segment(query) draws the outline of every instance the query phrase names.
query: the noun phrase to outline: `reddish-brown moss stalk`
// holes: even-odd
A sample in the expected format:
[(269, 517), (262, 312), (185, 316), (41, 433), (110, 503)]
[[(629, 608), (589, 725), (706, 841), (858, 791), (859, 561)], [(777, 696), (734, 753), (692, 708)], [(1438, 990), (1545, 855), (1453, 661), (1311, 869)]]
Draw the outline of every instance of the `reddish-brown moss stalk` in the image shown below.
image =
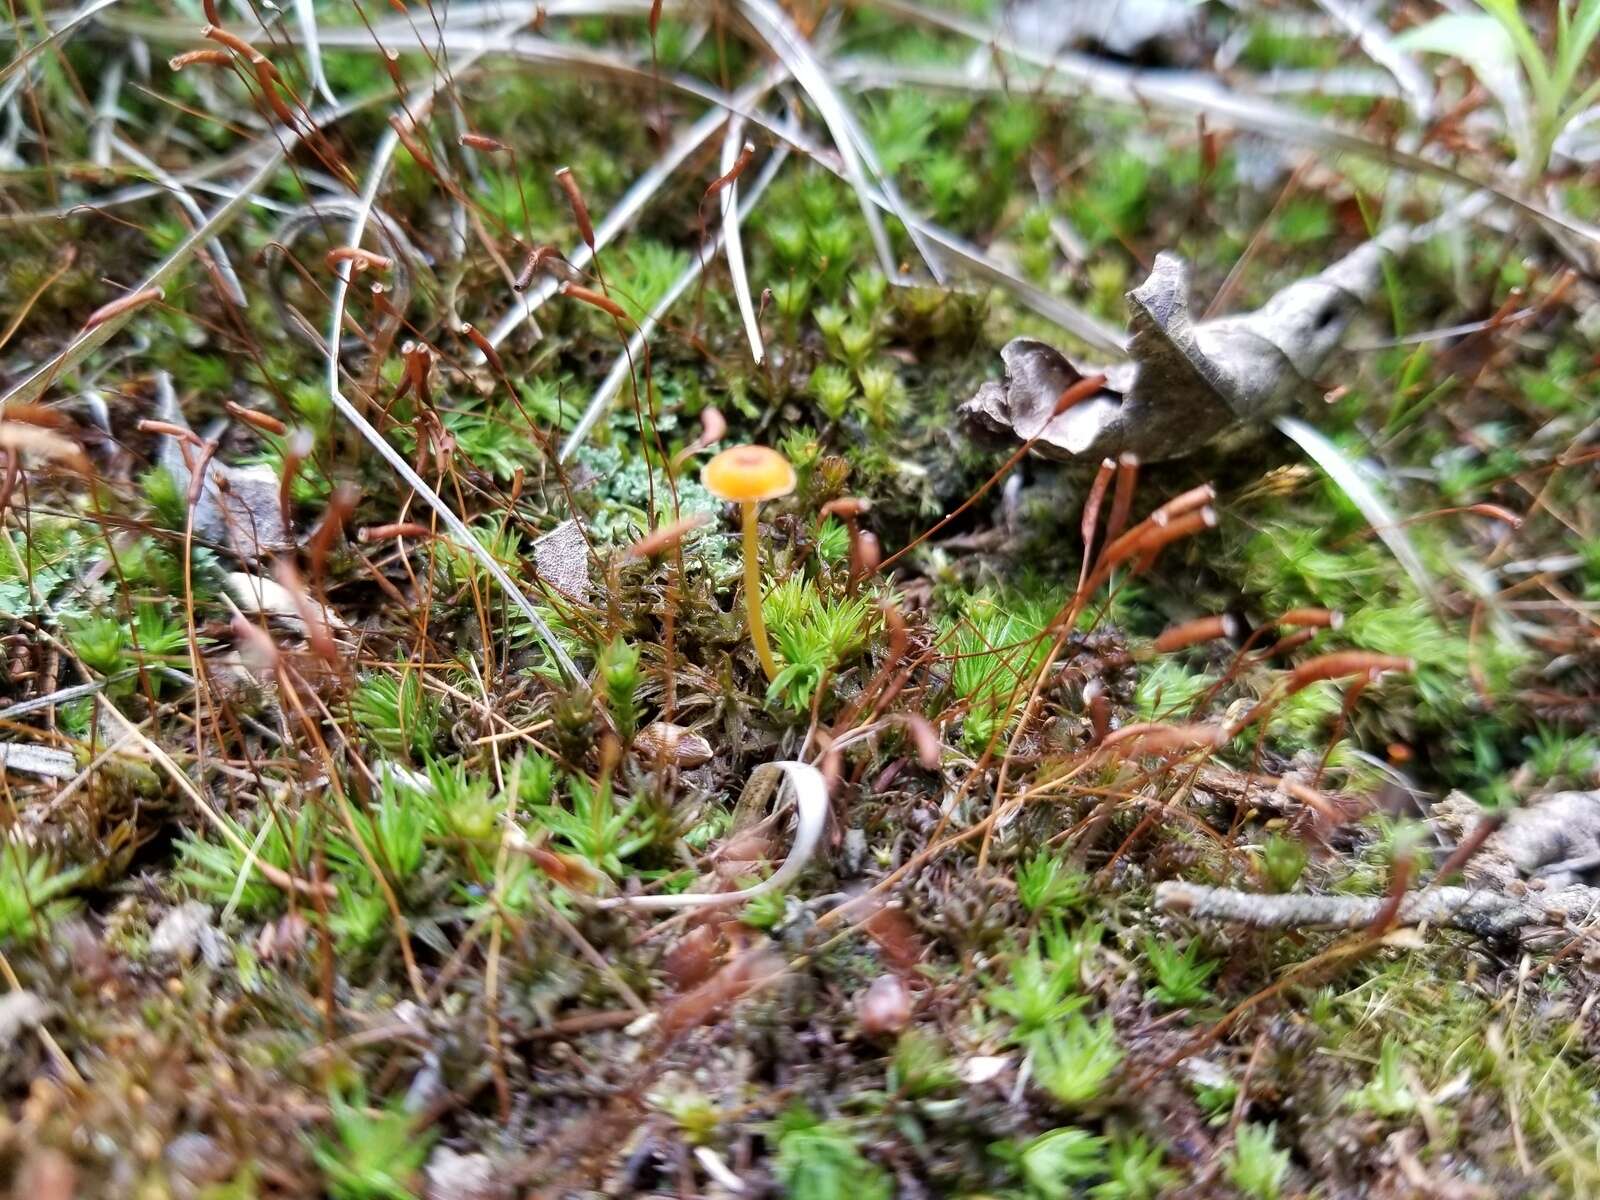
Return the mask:
[(193, 50), (169, 57), (169, 69), (176, 72), (193, 65), (205, 65), (223, 67), (231, 65), (232, 58), (226, 51), (205, 48)]
[(358, 541), (364, 544), (380, 541), (404, 538), (430, 538), (434, 533), (428, 526), (413, 522), (406, 522), (364, 527), (358, 533)]
[(711, 518), (703, 513), (684, 517), (661, 527), (632, 543), (624, 554), (624, 559), (639, 559), (653, 557), (677, 545), (692, 531), (709, 523)]
[(90, 314), (83, 327), (84, 332), (90, 331), (107, 321), (123, 314), (163, 299), (165, 294), (160, 287), (149, 287), (129, 294), (107, 303)]
[(288, 429), (285, 423), (273, 416), (255, 409), (247, 408), (232, 401), (225, 401), (225, 409), (230, 415), (257, 430), (279, 436), (286, 434)]
[(1107, 539), (1114, 541), (1125, 528), (1130, 512), (1140, 464), (1137, 456), (1131, 453), (1122, 453), (1117, 460), (1115, 487), (1107, 528)]
[(1337, 629), (1342, 626), (1344, 618), (1342, 612), (1321, 608), (1295, 608), (1287, 611), (1277, 618), (1276, 624), (1312, 628), (1328, 628)]
[(1220, 614), (1202, 617), (1167, 628), (1155, 639), (1154, 648), (1158, 653), (1167, 653), (1203, 642), (1224, 638), (1236, 638), (1238, 631), (1238, 619), (1230, 614)]
[(1415, 663), (1412, 659), (1358, 650), (1345, 650), (1318, 656), (1298, 665), (1289, 676), (1286, 693), (1292, 694), (1320, 681), (1362, 675), (1375, 676), (1388, 672), (1409, 672), (1415, 670)]
[(565, 194), (571, 208), (582, 239), (592, 253), (596, 252), (597, 245), (593, 228), (588, 209), (580, 188), (570, 168), (563, 166), (556, 171), (555, 176), (557, 182)]
[(591, 289), (569, 282), (564, 282), (559, 290), (562, 295), (590, 305), (621, 321), (631, 323), (631, 319), (623, 308), (615, 301)]

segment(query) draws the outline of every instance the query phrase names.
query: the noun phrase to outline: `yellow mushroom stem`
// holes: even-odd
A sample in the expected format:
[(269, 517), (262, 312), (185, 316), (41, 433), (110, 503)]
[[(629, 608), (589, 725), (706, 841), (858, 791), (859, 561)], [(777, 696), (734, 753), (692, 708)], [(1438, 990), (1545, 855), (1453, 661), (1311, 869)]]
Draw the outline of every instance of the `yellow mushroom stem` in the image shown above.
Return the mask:
[(770, 649), (762, 608), (761, 580), (759, 563), (757, 511), (760, 502), (746, 501), (741, 504), (745, 591), (751, 640), (769, 683), (777, 678), (778, 670)]

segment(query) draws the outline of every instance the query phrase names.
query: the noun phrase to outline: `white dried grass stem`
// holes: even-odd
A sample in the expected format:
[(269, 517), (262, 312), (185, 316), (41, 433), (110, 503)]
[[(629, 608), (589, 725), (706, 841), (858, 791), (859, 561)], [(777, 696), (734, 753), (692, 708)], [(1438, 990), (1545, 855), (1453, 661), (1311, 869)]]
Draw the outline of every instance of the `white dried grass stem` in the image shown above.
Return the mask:
[(598, 901), (596, 906), (604, 909), (626, 908), (645, 910), (664, 910), (717, 907), (743, 903), (786, 887), (804, 871), (820, 842), (828, 817), (828, 799), (825, 779), (816, 767), (790, 759), (759, 765), (750, 777), (753, 784), (763, 772), (781, 771), (793, 796), (797, 814), (795, 832), (789, 855), (769, 878), (751, 887), (734, 892), (618, 897)]

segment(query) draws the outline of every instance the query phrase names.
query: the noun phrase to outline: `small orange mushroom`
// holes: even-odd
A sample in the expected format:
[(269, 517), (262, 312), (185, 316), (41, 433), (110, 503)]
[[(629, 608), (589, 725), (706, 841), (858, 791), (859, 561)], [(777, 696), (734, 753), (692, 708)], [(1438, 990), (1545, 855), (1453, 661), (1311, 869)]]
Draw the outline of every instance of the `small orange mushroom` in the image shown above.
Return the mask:
[(709, 461), (702, 470), (702, 483), (713, 494), (724, 501), (735, 502), (741, 505), (746, 603), (752, 643), (768, 680), (776, 679), (778, 671), (772, 656), (762, 613), (759, 562), (757, 548), (757, 510), (762, 502), (789, 494), (796, 486), (796, 475), (790, 462), (776, 450), (761, 445), (741, 445), (724, 450)]

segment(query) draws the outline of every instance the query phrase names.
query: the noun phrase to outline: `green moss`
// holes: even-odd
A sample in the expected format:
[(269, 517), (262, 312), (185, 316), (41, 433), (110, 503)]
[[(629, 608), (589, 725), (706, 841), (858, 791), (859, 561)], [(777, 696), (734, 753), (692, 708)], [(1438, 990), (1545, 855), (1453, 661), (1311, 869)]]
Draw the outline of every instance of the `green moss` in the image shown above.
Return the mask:
[(1164, 656), (1147, 665), (1140, 672), (1135, 694), (1135, 704), (1141, 720), (1183, 720), (1197, 700), (1215, 685), (1217, 679), (1209, 674), (1190, 670), (1178, 657)]
[[(650, 339), (654, 414), (643, 431), (626, 389), (556, 481), (549, 457), (622, 349), (613, 320), (559, 298), (501, 346), (521, 409), (470, 364), (457, 322), (488, 329), (512, 303), (473, 223), (460, 241), (452, 197), (402, 151), (377, 200), (415, 246), (403, 331), (440, 349), (433, 407), (455, 450), (437, 482), (485, 549), (523, 580), (533, 536), (575, 514), (594, 543), (589, 601), (542, 609), (586, 679), (572, 686), (552, 673), (533, 631), (450, 542), (335, 548), (311, 588), (348, 624), (332, 664), (286, 620), (266, 623), (286, 675), (261, 695), (231, 665), (262, 669), (214, 591), (223, 569), (272, 570), (197, 552), (191, 615), (178, 540), (188, 509), (173, 480), (147, 470), (148, 373), (167, 369), (204, 430), (230, 397), (312, 430), (317, 450), (294, 484), (295, 515), (312, 527), (333, 479), (363, 488), (353, 527), (418, 517), (416, 504), (330, 408), (321, 351), (286, 329), (266, 276), (313, 325), (325, 324), (322, 256), (346, 218), (295, 245), (310, 278), (262, 254), (291, 210), (326, 190), (309, 147), (223, 235), (249, 300), (220, 315), (195, 265), (116, 341), (63, 376), (48, 405), (93, 387), (107, 400), (111, 432), (82, 439), (108, 482), (95, 498), (32, 463), (10, 500), (0, 580), (7, 702), (114, 673), (102, 692), (17, 717), (12, 737), (100, 754), (109, 699), (227, 816), (229, 837), (197, 823), (168, 781), (116, 750), (54, 808), (49, 783), (8, 776), (25, 858), (0, 880), (0, 936), (21, 984), (52, 1002), (51, 1033), (97, 1086), (60, 1091), (28, 1135), (73, 1157), (84, 1192), (106, 1191), (104, 1146), (135, 1145), (141, 1164), (194, 1128), (234, 1150), (229, 1113), (258, 1113), (234, 1183), (353, 1196), (413, 1193), (430, 1130), (464, 1151), (494, 1146), (503, 1074), (515, 1128), (550, 1128), (552, 1095), (583, 1128), (593, 1090), (564, 1057), (515, 1052), (568, 1020), (645, 1006), (675, 1021), (698, 964), (720, 988), (752, 961), (792, 968), (676, 1035), (704, 1086), (654, 1130), (665, 1163), (693, 1145), (801, 1198), (928, 1194), (1129, 1199), (1231, 1186), (1257, 1198), (1314, 1189), (1332, 1144), (1356, 1191), (1393, 1172), (1387, 1148), (1409, 1144), (1427, 1172), (1501, 1193), (1581, 1194), (1599, 1188), (1579, 956), (1529, 951), (1516, 973), (1446, 930), (1318, 962), (1325, 934), (1208, 936), (1150, 901), (1150, 884), (1175, 876), (1252, 889), (1382, 895), (1413, 827), (1375, 816), (1315, 846), (1270, 806), (1238, 805), (1150, 762), (1084, 764), (1082, 680), (1101, 676), (1118, 721), (1216, 719), (1278, 693), (1286, 668), (1317, 653), (1357, 647), (1417, 660), (1366, 689), (1343, 724), (1344, 685), (1321, 683), (1282, 700), (1210, 766), (1278, 773), (1324, 760), (1326, 790), (1378, 796), (1385, 748), (1421, 790), (1462, 786), (1488, 804), (1591, 783), (1600, 743), (1586, 728), (1592, 664), (1567, 644), (1600, 591), (1600, 536), (1581, 443), (1596, 373), (1545, 241), (1440, 237), (1390, 275), (1367, 336), (1443, 328), (1514, 302), (1540, 311), (1514, 329), (1336, 355), (1323, 373), (1341, 396), (1310, 416), (1351, 454), (1385, 464), (1386, 489), (1441, 589), (1423, 598), (1349, 501), (1275, 439), (1142, 470), (1137, 508), (1214, 477), (1223, 524), (1089, 606), (1011, 759), (993, 837), (946, 843), (995, 812), (994, 780), (967, 763), (1012, 732), (1077, 574), (1083, 473), (1027, 459), (1019, 508), (993, 493), (897, 565), (904, 652), (890, 658), (875, 585), (846, 588), (849, 531), (816, 509), (845, 493), (874, 502), (861, 521), (892, 552), (961, 504), (1006, 454), (953, 417), (1013, 335), (1073, 342), (1001, 288), (891, 283), (849, 185), (797, 152), (755, 208), (743, 240), (770, 355), (753, 370), (720, 260)], [(1280, 206), (1240, 178), (1248, 138), (1198, 148), (1192, 122), (1037, 95), (1037, 73), (1007, 62), (1004, 92), (964, 95), (912, 87), (842, 92), (908, 202), (1054, 294), (1120, 325), (1143, 262), (1165, 247), (1193, 262), (1198, 305), (1244, 260), (1231, 303), (1251, 307), (1353, 242), (1346, 205), (1424, 215), (1436, 191), (1348, 155)], [(489, 60), (461, 70), (426, 135), (505, 257), (522, 241), (572, 247), (579, 233), (551, 171), (569, 163), (599, 220), (703, 106), (674, 89)], [(708, 924), (596, 908), (585, 893), (698, 891), (729, 860), (736, 796), (754, 764), (790, 757), (830, 764), (826, 739), (882, 721), (843, 749), (829, 799), (848, 832), (789, 889)], [(184, 235), (165, 196), (22, 227), (0, 252), (0, 308), (20, 308), (75, 243), (79, 259), (41, 294), (5, 350), (12, 373), (47, 359), (98, 305)], [(765, 602), (785, 674), (770, 691), (744, 649), (736, 527), (685, 461), (674, 510), (662, 461), (695, 441), (710, 406), (728, 422), (726, 439), (780, 446), (797, 466), (796, 494), (762, 509)], [(163, 165), (197, 178), (252, 134), (244, 92), (221, 76), (161, 72), (118, 96), (126, 136), (154, 136)], [(708, 144), (655, 193), (600, 262), (608, 288), (639, 316), (690, 263), (716, 147)], [(85, 947), (55, 920), (81, 902), (111, 954), (142, 950), (159, 900), (187, 895), (226, 909), (231, 960), (115, 973), (117, 997), (74, 972)], [(56, 59), (35, 78), (56, 189), (32, 137), (18, 144), (15, 209), (90, 202), (118, 184), (81, 172), (91, 133)], [(1302, 604), (1340, 608), (1347, 622), (1287, 656), (1238, 664), (1223, 644), (1146, 658), (1147, 637), (1188, 612), (1241, 608), (1258, 627)], [(825, 70), (857, 57), (962, 68), (972, 41), (867, 5), (835, 7)], [(347, 391), (411, 457), (420, 416), (370, 307), (357, 303), (343, 352)], [(768, 57), (739, 31), (668, 13), (654, 47), (663, 69), (736, 88)], [(409, 954), (445, 1037), (436, 1070), (461, 1101), (424, 1130), (398, 1098), (433, 1075), (409, 1037), (371, 1046), (411, 987)], [(361, 177), (394, 101), (379, 57), (324, 48), (340, 96), (392, 97), (341, 119), (328, 138)], [(1157, 1005), (1231, 1006), (1287, 981), (1168, 1076)], [(888, 969), (923, 977), (912, 1026), (894, 1043), (858, 1036), (854, 997)], [(650, 62), (644, 10), (545, 22), (538, 35)], [(1274, 20), (1252, 28), (1247, 65), (1345, 65), (1351, 47)], [(711, 762), (667, 772), (629, 752), (627, 734), (658, 718), (689, 725), (713, 746)], [(822, 915), (907, 864), (890, 907), (909, 933)], [(710, 517), (675, 556), (625, 561), (621, 548), (676, 513)], [(1188, 1114), (1190, 1082), (1208, 1132), (1171, 1156), (1128, 1130)], [(282, 467), (279, 440), (230, 427), (224, 457)], [(936, 726), (943, 769), (925, 769), (900, 718), (918, 712)], [(198, 695), (183, 685), (191, 620), (216, 679)], [(578, 1063), (615, 1060), (605, 1031), (565, 1033)], [(893, 265), (921, 269), (906, 230), (885, 216)], [(517, 153), (468, 152), (455, 139), (465, 127), (505, 139)], [(1087, 262), (1067, 262), (1052, 225), (1064, 221), (1092, 245)], [(1441, 511), (1485, 502), (1526, 514), (1512, 535), (1488, 515)], [(1506, 563), (1575, 553), (1577, 568), (1535, 576)], [(1008, 1074), (983, 1084), (956, 1075), (1002, 1051)], [(1309, 114), (1359, 115), (1366, 102), (1295, 100)], [(413, 79), (433, 70), (419, 46), (390, 38)], [(252, 861), (327, 887), (286, 893)], [(767, 855), (780, 855), (789, 817), (780, 797)], [(798, 1095), (810, 1110), (749, 1131)], [(90, 83), (94, 46), (64, 50)], [(50, 1062), (25, 1038), (16, 1069)], [(950, 2), (999, 21), (995, 0)], [(297, 1113), (330, 1115), (304, 1140)], [(142, 1056), (127, 1030), (166, 1040)], [(299, 63), (272, 50), (303, 93)], [(195, 1084), (174, 1102), (161, 1078)]]
[(1118, 146), (1108, 153), (1096, 156), (1087, 179), (1075, 191), (1068, 208), (1075, 227), (1092, 247), (1136, 236), (1145, 224), (1147, 209), (1155, 190), (1151, 182), (1150, 158), (1127, 146)]
[(1464, 950), (1436, 947), (1370, 966), (1342, 988), (1326, 994), (1319, 1007), (1323, 1040), (1347, 1055), (1360, 1055), (1374, 1066), (1351, 1072), (1358, 1104), (1370, 1108), (1376, 1100), (1391, 1118), (1415, 1120), (1400, 1097), (1414, 1099), (1413, 1082), (1432, 1096), (1433, 1120), (1451, 1142), (1467, 1139), (1499, 1146), (1499, 1161), (1487, 1164), (1511, 1176), (1525, 1178), (1514, 1141), (1494, 1134), (1516, 1123), (1538, 1177), (1563, 1189), (1587, 1190), (1600, 1182), (1600, 1141), (1591, 1119), (1593, 1089), (1600, 1084), (1593, 1061), (1575, 1038), (1578, 998), (1561, 988), (1557, 976), (1542, 976), (1556, 988), (1530, 987), (1540, 1000), (1509, 1013), (1489, 991), (1462, 978)]

